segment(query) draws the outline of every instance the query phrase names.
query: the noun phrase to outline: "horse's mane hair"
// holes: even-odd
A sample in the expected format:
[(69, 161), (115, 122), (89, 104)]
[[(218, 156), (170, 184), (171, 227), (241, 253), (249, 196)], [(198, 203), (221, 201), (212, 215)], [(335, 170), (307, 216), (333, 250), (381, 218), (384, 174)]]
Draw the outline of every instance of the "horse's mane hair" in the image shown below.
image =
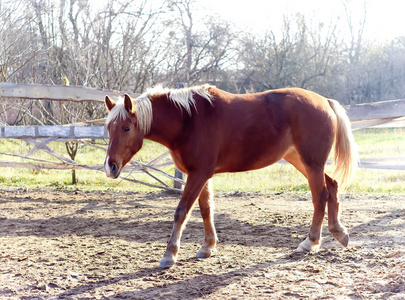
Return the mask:
[[(180, 109), (185, 109), (190, 116), (192, 115), (192, 107), (196, 108), (196, 104), (193, 95), (198, 94), (212, 104), (212, 96), (209, 92), (209, 88), (214, 86), (206, 84), (204, 85), (178, 89), (172, 89), (164, 88), (160, 85), (149, 89), (136, 99), (132, 100), (135, 107), (135, 111), (139, 130), (144, 134), (149, 133), (153, 117), (152, 106), (153, 96), (166, 94), (176, 107)], [(118, 118), (125, 119), (130, 116), (129, 115), (124, 106), (124, 98), (120, 97), (116, 104), (107, 117), (106, 124), (108, 124)]]

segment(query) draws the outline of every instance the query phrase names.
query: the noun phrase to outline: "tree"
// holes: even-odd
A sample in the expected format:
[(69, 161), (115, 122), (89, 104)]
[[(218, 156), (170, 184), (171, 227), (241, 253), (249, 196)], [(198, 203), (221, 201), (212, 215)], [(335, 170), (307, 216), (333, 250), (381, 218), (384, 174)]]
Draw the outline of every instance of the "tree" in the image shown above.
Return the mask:
[[(4, 38), (0, 41), (0, 65), (5, 77), (14, 82), (58, 84), (64, 83), (66, 78), (71, 84), (103, 88), (140, 92), (153, 83), (159, 60), (164, 58), (159, 48), (154, 47), (158, 40), (164, 40), (160, 36), (165, 30), (158, 21), (161, 9), (153, 9), (146, 0), (142, 2), (111, 0), (104, 7), (97, 11), (92, 8), (88, 0), (24, 0), (13, 2), (6, 2), (6, 7), (1, 11), (0, 32)], [(91, 103), (82, 104), (54, 103), (47, 101), (34, 101), (20, 106), (19, 122), (28, 122), (28, 116), (34, 123), (51, 124), (63, 124), (102, 117), (105, 113), (102, 106)], [(25, 121), (20, 117), (24, 116)]]
[[(217, 16), (206, 15), (206, 11), (200, 11), (196, 0), (109, 0), (104, 7), (96, 9), (89, 0), (0, 0), (0, 80), (14, 82), (60, 84), (68, 80), (71, 84), (141, 93), (148, 87), (161, 83), (173, 87), (178, 83), (195, 84), (208, 82), (232, 92), (254, 92), (283, 87), (296, 86), (311, 89), (327, 96), (341, 100), (345, 104), (358, 103), (398, 97), (404, 97), (404, 38), (385, 44), (373, 44), (364, 40), (363, 33), (366, 22), (366, 5), (364, 11), (364, 16), (357, 21), (350, 14), (353, 1), (345, 0), (347, 18), (333, 20), (328, 24), (317, 22), (299, 15), (286, 16), (281, 31), (271, 28), (263, 35), (246, 32), (235, 32), (233, 25)], [(16, 122), (24, 123), (53, 124), (68, 123), (103, 117), (104, 107), (92, 104), (78, 105), (40, 101), (30, 102), (20, 101), (11, 105), (20, 111)], [(346, 22), (350, 38), (344, 39), (341, 34), (342, 20)], [(10, 109), (10, 105), (3, 103), (2, 114)]]
[(172, 85), (177, 82), (182, 82), (191, 85), (203, 80), (212, 82), (216, 81), (217, 72), (229, 62), (234, 54), (234, 50), (233, 43), (236, 38), (236, 34), (232, 32), (230, 23), (224, 21), (217, 18), (202, 15), (194, 6), (195, 0), (187, 0), (173, 1), (168, 1), (168, 5), (175, 17), (170, 19), (179, 21), (169, 22), (171, 30), (169, 33), (167, 55), (167, 68), (169, 77)]
[(242, 76), (239, 80), (240, 89), (247, 91), (251, 90), (258, 91), (292, 86), (319, 90), (323, 88), (320, 84), (322, 78), (329, 76), (330, 71), (333, 67), (333, 59), (338, 55), (336, 46), (337, 42), (335, 32), (336, 26), (326, 26), (321, 23), (309, 26), (304, 17), (298, 14), (293, 22), (288, 18), (284, 18), (284, 25), (279, 38), (274, 31), (267, 32), (262, 39), (250, 34), (244, 36), (241, 42), (243, 50), (239, 52), (239, 56), (237, 68)]

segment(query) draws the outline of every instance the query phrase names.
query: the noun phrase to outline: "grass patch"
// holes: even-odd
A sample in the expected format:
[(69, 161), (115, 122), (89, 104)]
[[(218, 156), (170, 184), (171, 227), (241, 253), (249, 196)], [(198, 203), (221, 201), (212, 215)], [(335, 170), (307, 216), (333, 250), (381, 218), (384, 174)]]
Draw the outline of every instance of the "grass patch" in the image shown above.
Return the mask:
[(310, 191), (307, 182), (304, 176), (295, 169), (292, 165), (286, 164), (275, 164), (268, 167), (258, 170), (240, 173), (224, 173), (215, 175), (213, 181), (213, 186), (216, 191), (230, 191), (235, 190), (260, 192), (268, 192), (277, 190), (303, 192)]
[(375, 129), (369, 128), (371, 129), (364, 129), (356, 131), (354, 133), (355, 140), (359, 147), (359, 153), (361, 158), (395, 157), (396, 156), (405, 156), (405, 128), (393, 128)]
[[(157, 190), (146, 186), (119, 179), (115, 180), (107, 178), (103, 172), (82, 170), (77, 170), (78, 185), (71, 187), (71, 170), (44, 170), (1, 168), (0, 185), (5, 186), (22, 186), (32, 188), (40, 188), (47, 187), (60, 189), (69, 188), (75, 188), (87, 190), (118, 190), (150, 192)], [(264, 192), (281, 191), (308, 192), (309, 188), (306, 180), (294, 167), (288, 164), (276, 164), (260, 170), (240, 173), (225, 173), (214, 176), (214, 190), (222, 192), (239, 190), (240, 191)], [(400, 128), (396, 129), (365, 129), (353, 132), (359, 148), (361, 158), (405, 156), (405, 129)], [(355, 193), (405, 193), (405, 171), (358, 169), (352, 185), (348, 192)], [(76, 157), (77, 162), (84, 164), (103, 164), (105, 157), (105, 151), (86, 146), (81, 146)], [(0, 152), (26, 155), (33, 147), (22, 140), (8, 140), (0, 139)], [(145, 140), (142, 150), (136, 155), (136, 159), (146, 162), (164, 153), (167, 149), (156, 143)], [(129, 174), (129, 178), (155, 183), (153, 179), (142, 173)], [(61, 142), (50, 143), (51, 148), (61, 153), (66, 153), (65, 144)], [(49, 160), (58, 161), (42, 151), (38, 151), (32, 157)], [(19, 158), (13, 158), (0, 154), (0, 161), (24, 161)], [(163, 169), (170, 174), (174, 174), (174, 167), (170, 166)], [(164, 177), (158, 176), (161, 180), (172, 186), (172, 181)]]

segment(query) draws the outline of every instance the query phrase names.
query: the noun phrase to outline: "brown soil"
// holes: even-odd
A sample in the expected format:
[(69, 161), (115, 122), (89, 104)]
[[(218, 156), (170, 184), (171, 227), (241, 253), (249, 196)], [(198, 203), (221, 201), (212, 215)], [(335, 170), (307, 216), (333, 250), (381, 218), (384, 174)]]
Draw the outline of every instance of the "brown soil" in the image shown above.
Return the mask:
[(178, 195), (163, 193), (127, 193), (9, 189), (0, 187), (0, 299), (7, 299), (259, 299), (405, 299), (405, 196), (391, 195), (343, 195), (341, 199), (343, 208), (342, 221), (351, 231), (351, 240), (347, 249), (339, 245), (324, 226), (322, 249), (316, 253), (298, 254), (293, 251), (308, 233), (312, 215), (312, 205), (308, 195), (281, 193), (272, 194), (232, 193), (217, 195), (215, 220), (219, 238), (218, 251), (213, 257), (206, 259), (194, 259), (203, 239), (203, 227), (197, 206), (184, 233), (177, 265), (165, 271), (158, 266), (171, 230), (174, 211), (178, 201)]

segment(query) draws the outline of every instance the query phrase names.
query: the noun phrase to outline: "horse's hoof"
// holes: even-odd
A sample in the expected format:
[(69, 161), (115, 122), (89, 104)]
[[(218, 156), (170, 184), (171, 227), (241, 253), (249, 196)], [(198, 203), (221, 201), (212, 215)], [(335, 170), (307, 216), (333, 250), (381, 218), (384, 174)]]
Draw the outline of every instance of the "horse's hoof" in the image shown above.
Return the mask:
[(161, 260), (160, 263), (160, 268), (169, 268), (173, 266), (176, 262), (176, 261), (175, 257), (171, 255), (170, 257), (164, 255)]
[(345, 227), (341, 226), (338, 230), (332, 230), (330, 229), (331, 232), (339, 243), (341, 243), (344, 247), (348, 247), (347, 246), (349, 242), (349, 235), (348, 231)]
[(297, 248), (296, 251), (296, 252), (301, 253), (309, 252), (310, 250), (307, 249), (300, 244)]
[(349, 236), (350, 235), (346, 234), (343, 239), (342, 238), (339, 242), (345, 247), (347, 247), (349, 242)]
[(162, 268), (167, 269), (173, 266), (176, 263), (173, 261), (161, 260), (159, 267)]
[(196, 257), (199, 258), (207, 258), (211, 256), (211, 253), (209, 252), (201, 251), (201, 250), (197, 252)]
[(208, 247), (202, 246), (199, 250), (196, 255), (197, 258), (207, 258), (211, 256), (212, 254), (212, 253), (216, 252), (215, 246), (213, 249), (212, 249)]
[(307, 237), (304, 241), (300, 243), (300, 244), (296, 250), (296, 252), (302, 253), (305, 252), (314, 252), (318, 251), (320, 247), (320, 243), (319, 242), (315, 244)]

